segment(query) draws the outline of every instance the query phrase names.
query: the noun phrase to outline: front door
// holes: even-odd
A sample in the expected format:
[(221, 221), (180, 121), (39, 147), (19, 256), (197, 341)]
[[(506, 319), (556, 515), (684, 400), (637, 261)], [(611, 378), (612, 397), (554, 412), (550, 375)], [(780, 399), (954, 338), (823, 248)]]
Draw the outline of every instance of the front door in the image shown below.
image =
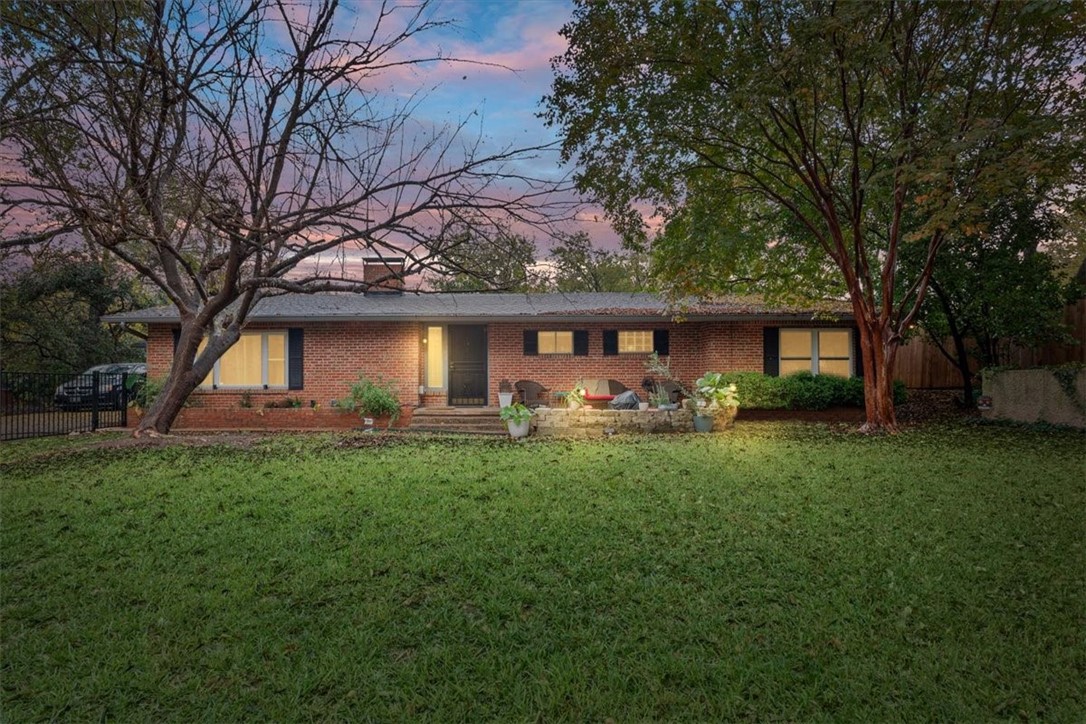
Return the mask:
[(487, 334), (486, 327), (482, 325), (448, 325), (448, 405), (453, 406), (485, 406), (487, 402)]

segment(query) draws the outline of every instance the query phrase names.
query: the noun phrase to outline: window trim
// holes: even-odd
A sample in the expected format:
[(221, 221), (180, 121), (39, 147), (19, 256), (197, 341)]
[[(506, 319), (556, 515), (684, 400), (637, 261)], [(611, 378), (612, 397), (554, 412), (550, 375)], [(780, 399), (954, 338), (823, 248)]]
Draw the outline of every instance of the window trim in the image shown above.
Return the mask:
[[(573, 356), (575, 347), (574, 339), (576, 330), (570, 329), (535, 330), (536, 338), (536, 342), (537, 356), (558, 357), (566, 357)], [(557, 334), (569, 334), (569, 351), (544, 352), (540, 343), (540, 335), (547, 334), (555, 335), (555, 347), (557, 347)]]
[[(815, 376), (819, 375), (819, 363), (822, 358), (820, 354), (819, 343), (819, 333), (832, 331), (845, 333), (848, 337), (848, 377), (855, 377), (855, 353), (852, 343), (852, 332), (851, 328), (831, 327), (785, 328), (781, 327), (778, 333), (778, 339), (786, 332), (807, 332), (810, 338), (810, 356), (794, 357), (785, 356), (782, 345), (778, 340), (778, 355), (779, 375), (784, 376), (795, 372), (784, 373), (783, 368), (785, 361), (805, 360), (810, 359), (809, 371)], [(846, 357), (835, 357), (825, 357), (826, 360), (845, 360)]]
[[(643, 329), (618, 329), (616, 342), (618, 355), (651, 355), (655, 350), (655, 329)], [(629, 334), (632, 333), (638, 333), (643, 335), (648, 334), (648, 350), (632, 350), (623, 351), (622, 346), (622, 339), (624, 334)]]
[[(289, 329), (262, 329), (258, 330), (242, 331), (241, 336), (248, 336), (261, 335), (261, 377), (264, 382), (253, 385), (224, 385), (220, 383), (220, 365), (222, 357), (215, 361), (211, 374), (212, 382), (210, 386), (201, 383), (196, 389), (204, 391), (215, 390), (235, 391), (240, 390), (289, 390), (291, 368), (290, 355), (290, 342)], [(284, 342), (284, 382), (280, 384), (268, 384), (268, 335), (282, 335)], [(234, 349), (233, 345), (223, 353), (223, 357)]]

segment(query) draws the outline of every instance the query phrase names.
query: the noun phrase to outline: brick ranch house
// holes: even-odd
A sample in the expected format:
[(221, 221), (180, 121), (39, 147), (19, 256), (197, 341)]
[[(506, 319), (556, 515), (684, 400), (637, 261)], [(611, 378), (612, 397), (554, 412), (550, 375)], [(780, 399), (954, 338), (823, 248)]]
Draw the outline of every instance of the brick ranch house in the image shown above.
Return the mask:
[[(831, 317), (808, 310), (773, 308), (748, 300), (726, 300), (688, 307), (677, 322), (660, 296), (643, 293), (481, 293), (423, 294), (387, 289), (365, 294), (285, 295), (263, 299), (255, 308), (240, 341), (227, 352), (192, 398), (194, 406), (206, 411), (239, 412), (243, 399), (254, 408), (290, 397), (337, 417), (333, 402), (342, 398), (360, 374), (393, 382), (407, 420), (416, 407), (497, 407), (499, 381), (533, 380), (553, 391), (569, 391), (579, 379), (613, 379), (640, 393), (647, 356), (655, 350), (679, 379), (690, 382), (707, 371), (754, 371), (774, 375), (805, 369), (816, 373), (859, 375), (858, 341), (851, 315), (838, 313)], [(172, 307), (160, 307), (112, 315), (104, 320), (113, 323), (143, 323), (148, 326), (147, 361), (149, 378), (163, 378), (171, 365), (180, 318)], [(230, 415), (203, 413), (205, 425), (230, 426)]]

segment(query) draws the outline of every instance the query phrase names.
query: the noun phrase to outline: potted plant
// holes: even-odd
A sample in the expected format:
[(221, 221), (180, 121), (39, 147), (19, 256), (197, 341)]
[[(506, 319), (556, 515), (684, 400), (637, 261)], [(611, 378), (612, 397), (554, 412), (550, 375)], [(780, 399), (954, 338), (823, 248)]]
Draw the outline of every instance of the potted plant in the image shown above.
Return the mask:
[(499, 399), (500, 407), (504, 408), (513, 405), (513, 398), (514, 388), (511, 382), (507, 379), (502, 379), (499, 384)]
[(638, 407), (639, 411), (646, 411), (650, 408), (650, 403), (646, 401), (639, 402)]
[(525, 437), (529, 434), (530, 428), (530, 419), (534, 414), (532, 410), (520, 403), (516, 403), (511, 405), (502, 407), (500, 413), (500, 418), (507, 423), (507, 427), (510, 435), (513, 439)]
[(569, 409), (574, 410), (582, 408), (585, 403), (584, 390), (580, 388), (574, 388), (567, 394), (565, 399)]
[(730, 417), (734, 416), (738, 406), (737, 386), (726, 382), (722, 373), (707, 372), (694, 383), (693, 398), (693, 422), (695, 430), (699, 432), (712, 432), (715, 416), (721, 412)]
[(678, 409), (678, 404), (671, 402), (671, 397), (669, 392), (661, 386), (657, 386), (656, 390), (651, 394), (650, 399), (651, 403), (658, 409), (662, 411), (673, 411)]

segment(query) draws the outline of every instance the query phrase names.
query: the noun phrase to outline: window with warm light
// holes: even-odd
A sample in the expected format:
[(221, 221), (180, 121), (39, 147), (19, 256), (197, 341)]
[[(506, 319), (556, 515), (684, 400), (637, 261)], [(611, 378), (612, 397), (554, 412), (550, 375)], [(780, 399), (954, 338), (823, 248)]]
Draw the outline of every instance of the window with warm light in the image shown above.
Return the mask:
[(620, 330), (618, 333), (618, 351), (620, 354), (629, 353), (641, 353), (645, 354), (652, 353), (654, 349), (653, 342), (653, 330)]
[(849, 330), (818, 330), (817, 335), (817, 344), (818, 374), (823, 374), (847, 377), (851, 374), (851, 334)]
[(432, 389), (441, 389), (445, 388), (444, 326), (429, 326), (426, 333), (426, 354), (425, 387)]
[(538, 354), (573, 354), (573, 331), (538, 331)]
[[(287, 333), (280, 331), (269, 332), (244, 332), (239, 339), (216, 363), (210, 375), (201, 383), (201, 387), (287, 387)], [(206, 339), (198, 346), (201, 353), (206, 343)]]
[(780, 376), (802, 371), (820, 374), (848, 377), (851, 373), (851, 331), (846, 329), (790, 330), (780, 330)]

